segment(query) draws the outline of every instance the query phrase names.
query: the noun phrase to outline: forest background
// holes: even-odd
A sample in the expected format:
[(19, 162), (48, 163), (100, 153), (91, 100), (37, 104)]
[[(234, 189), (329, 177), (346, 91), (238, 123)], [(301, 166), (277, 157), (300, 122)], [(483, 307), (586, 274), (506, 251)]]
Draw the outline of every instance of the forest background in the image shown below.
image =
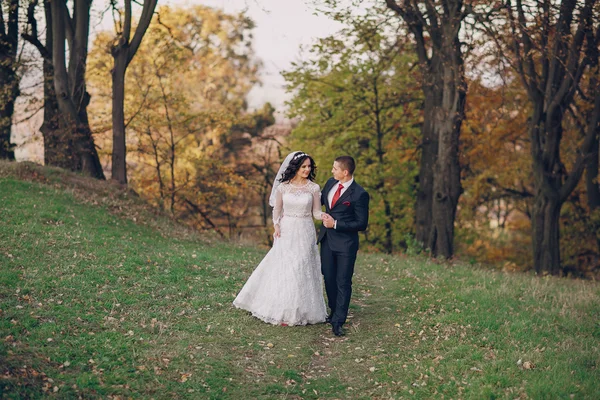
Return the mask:
[(260, 81), (261, 62), (253, 49), (254, 22), (244, 13), (233, 14), (205, 6), (162, 6), (155, 1), (111, 2), (105, 11), (114, 15), (114, 30), (96, 32), (90, 41), (90, 1), (78, 0), (64, 2), (9, 0), (2, 2), (0, 41), (0, 158), (15, 159), (10, 130), (37, 113), (44, 113), (40, 134), (44, 145), (44, 163), (124, 184), (152, 204), (198, 229), (215, 231), (224, 238), (270, 244), (271, 230), (268, 195), (279, 164), (288, 151), (300, 149), (313, 155), (319, 168), (317, 183), (325, 183), (334, 156), (350, 153), (358, 162), (356, 178), (372, 195), (369, 229), (362, 238), (364, 251), (427, 253), (440, 258), (458, 258), (503, 269), (600, 278), (600, 191), (598, 177), (600, 1), (497, 1), (422, 0), (355, 2), (320, 1), (317, 10), (342, 26), (337, 33), (316, 40), (304, 58), (283, 73), (290, 95), (286, 122), (277, 121), (271, 103), (250, 110), (247, 95)]

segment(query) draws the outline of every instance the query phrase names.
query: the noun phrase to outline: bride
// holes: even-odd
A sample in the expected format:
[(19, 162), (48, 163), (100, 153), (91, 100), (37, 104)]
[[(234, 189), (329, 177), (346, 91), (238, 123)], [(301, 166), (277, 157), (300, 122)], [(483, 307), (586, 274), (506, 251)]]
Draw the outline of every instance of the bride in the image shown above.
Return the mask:
[(316, 170), (316, 166), (312, 158), (304, 152), (293, 152), (288, 155), (282, 164), (275, 179), (270, 198), (270, 204), (273, 208), (274, 238), (273, 246), (246, 282), (233, 303), (235, 307), (249, 311), (254, 316), (268, 323), (280, 325), (304, 325), (324, 322), (326, 318), (326, 310), (323, 295), (320, 259), (316, 242), (316, 233), (312, 217), (318, 220), (322, 219), (319, 185), (313, 182)]

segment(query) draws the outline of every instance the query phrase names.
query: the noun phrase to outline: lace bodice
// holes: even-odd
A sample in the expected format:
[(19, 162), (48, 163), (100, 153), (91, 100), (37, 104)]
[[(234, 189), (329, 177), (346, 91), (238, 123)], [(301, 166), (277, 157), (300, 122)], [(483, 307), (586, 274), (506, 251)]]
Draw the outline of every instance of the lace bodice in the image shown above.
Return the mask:
[(320, 190), (319, 185), (308, 180), (305, 185), (297, 186), (289, 182), (282, 183), (277, 188), (275, 206), (273, 210), (273, 221), (274, 225), (279, 223), (282, 217), (299, 218), (313, 217), (318, 220), (321, 220), (321, 215)]

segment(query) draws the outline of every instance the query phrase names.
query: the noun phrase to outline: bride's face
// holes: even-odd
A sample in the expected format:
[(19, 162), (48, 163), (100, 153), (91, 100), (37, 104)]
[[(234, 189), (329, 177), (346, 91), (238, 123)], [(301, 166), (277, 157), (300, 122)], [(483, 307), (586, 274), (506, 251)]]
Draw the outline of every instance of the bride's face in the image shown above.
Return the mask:
[(312, 169), (311, 162), (309, 158), (306, 158), (298, 170), (296, 174), (296, 177), (307, 179)]

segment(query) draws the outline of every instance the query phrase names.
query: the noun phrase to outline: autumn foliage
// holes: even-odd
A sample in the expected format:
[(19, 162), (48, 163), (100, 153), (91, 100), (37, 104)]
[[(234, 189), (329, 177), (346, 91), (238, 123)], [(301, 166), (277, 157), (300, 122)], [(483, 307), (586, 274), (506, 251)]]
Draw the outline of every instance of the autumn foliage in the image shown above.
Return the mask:
[[(273, 108), (269, 104), (253, 112), (247, 112), (245, 97), (258, 80), (259, 63), (253, 55), (251, 40), (252, 21), (242, 15), (229, 15), (214, 9), (199, 6), (189, 9), (161, 7), (127, 72), (125, 120), (128, 134), (128, 169), (131, 188), (161, 208), (200, 228), (215, 230), (224, 237), (238, 234), (246, 225), (256, 225), (264, 230), (266, 224), (265, 209), (261, 206), (264, 194), (262, 182), (272, 176), (279, 158), (278, 146), (266, 146), (272, 136), (267, 128), (274, 123)], [(109, 99), (111, 95), (110, 88), (105, 84), (112, 64), (108, 50), (111, 37), (108, 33), (97, 36), (90, 58), (89, 80), (95, 99), (91, 106), (94, 112), (97, 135), (101, 143), (103, 161), (108, 162), (111, 139)]]

